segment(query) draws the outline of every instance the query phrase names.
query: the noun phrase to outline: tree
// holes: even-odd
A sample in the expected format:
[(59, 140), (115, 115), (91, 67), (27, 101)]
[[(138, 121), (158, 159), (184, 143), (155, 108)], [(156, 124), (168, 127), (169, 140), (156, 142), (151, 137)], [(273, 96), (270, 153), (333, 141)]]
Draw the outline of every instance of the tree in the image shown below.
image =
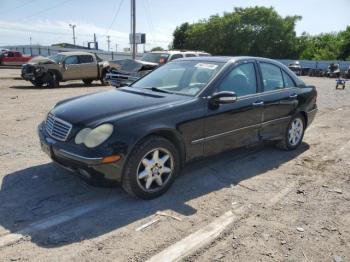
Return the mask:
[(155, 47), (151, 49), (151, 52), (156, 51), (164, 51), (164, 49), (163, 48), (158, 46), (159, 47)]
[(184, 49), (185, 45), (186, 47), (186, 42), (185, 42), (187, 38), (187, 31), (189, 28), (189, 24), (187, 23), (183, 23), (183, 24), (176, 28), (173, 34), (174, 39), (173, 44), (173, 48), (176, 49)]
[(295, 31), (295, 23), (302, 18), (299, 16), (288, 16), (284, 18), (279, 15), (273, 8), (259, 7), (250, 7), (248, 8), (235, 8), (233, 12), (229, 13), (224, 13), (223, 16), (217, 15), (212, 15), (209, 19), (205, 19), (193, 24), (185, 23), (175, 29), (174, 34), (174, 48), (181, 49), (188, 49), (203, 50), (211, 53), (215, 55), (252, 55), (279, 58), (284, 58), (288, 57), (293, 58), (297, 57), (296, 43), (297, 39)]
[(340, 52), (339, 57), (342, 59), (346, 60), (350, 60), (350, 26), (348, 26), (345, 31), (341, 32), (340, 35), (340, 42), (341, 40), (340, 47)]

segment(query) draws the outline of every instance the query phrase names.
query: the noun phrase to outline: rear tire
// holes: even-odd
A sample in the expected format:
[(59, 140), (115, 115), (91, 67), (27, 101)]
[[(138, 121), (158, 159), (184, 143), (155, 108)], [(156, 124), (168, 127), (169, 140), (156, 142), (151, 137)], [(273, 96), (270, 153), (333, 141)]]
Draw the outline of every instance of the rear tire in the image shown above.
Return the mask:
[(162, 137), (156, 136), (151, 136), (142, 141), (135, 147), (126, 163), (122, 180), (122, 185), (125, 191), (132, 196), (144, 199), (153, 199), (165, 193), (170, 187), (174, 181), (180, 169), (180, 162), (179, 154), (174, 144)]
[(285, 131), (283, 139), (276, 146), (284, 150), (293, 150), (299, 147), (302, 142), (305, 130), (305, 121), (304, 117), (300, 114), (296, 114), (290, 121)]
[(84, 79), (82, 80), (85, 85), (91, 85), (93, 81), (94, 80), (88, 79)]

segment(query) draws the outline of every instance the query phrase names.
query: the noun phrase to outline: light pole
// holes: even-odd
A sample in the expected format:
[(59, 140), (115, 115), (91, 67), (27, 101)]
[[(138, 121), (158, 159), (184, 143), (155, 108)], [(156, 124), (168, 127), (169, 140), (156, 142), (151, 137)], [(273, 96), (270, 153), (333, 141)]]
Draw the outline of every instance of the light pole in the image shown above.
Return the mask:
[(76, 44), (75, 30), (76, 24), (70, 24), (69, 25), (72, 29), (73, 33), (73, 37), (74, 47)]
[(110, 51), (110, 44), (111, 42), (110, 37), (108, 34), (107, 38), (108, 52)]
[(132, 43), (132, 57), (134, 61), (136, 58), (137, 47), (136, 40), (136, 2), (135, 0), (131, 0), (131, 25)]

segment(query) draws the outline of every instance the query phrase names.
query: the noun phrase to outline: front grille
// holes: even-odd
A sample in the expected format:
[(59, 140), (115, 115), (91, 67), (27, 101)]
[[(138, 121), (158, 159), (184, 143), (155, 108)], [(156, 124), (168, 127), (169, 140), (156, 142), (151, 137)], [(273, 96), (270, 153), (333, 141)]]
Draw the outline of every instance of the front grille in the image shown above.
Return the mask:
[(34, 72), (35, 67), (31, 65), (27, 64), (25, 65), (23, 65), (22, 68), (22, 73), (25, 74), (29, 74)]
[(72, 125), (69, 123), (56, 117), (52, 114), (50, 113), (47, 118), (46, 120), (46, 124), (45, 125), (47, 133), (52, 137), (60, 141), (66, 141), (72, 129)]

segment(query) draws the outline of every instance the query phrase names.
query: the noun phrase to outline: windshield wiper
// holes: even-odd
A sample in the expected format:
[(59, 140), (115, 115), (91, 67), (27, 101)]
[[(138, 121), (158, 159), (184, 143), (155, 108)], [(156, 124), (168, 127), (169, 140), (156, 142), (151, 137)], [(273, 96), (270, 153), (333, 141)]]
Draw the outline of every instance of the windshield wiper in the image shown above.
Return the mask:
[(165, 90), (155, 87), (150, 87), (152, 88), (146, 88), (149, 89), (155, 92), (160, 92), (164, 93), (173, 94), (172, 92)]

